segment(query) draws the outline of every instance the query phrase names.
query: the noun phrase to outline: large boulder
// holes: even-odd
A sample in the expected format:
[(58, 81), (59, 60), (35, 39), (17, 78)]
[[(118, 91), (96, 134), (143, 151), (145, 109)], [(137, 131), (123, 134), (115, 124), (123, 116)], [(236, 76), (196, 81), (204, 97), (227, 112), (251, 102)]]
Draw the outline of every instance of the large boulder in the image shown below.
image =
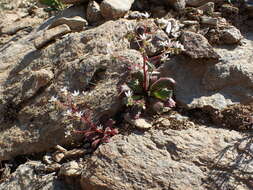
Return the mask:
[[(99, 120), (100, 117), (105, 116), (109, 117), (115, 114), (120, 107), (121, 102), (118, 98), (118, 90), (117, 86), (120, 81), (120, 75), (125, 72), (127, 62), (142, 62), (142, 55), (137, 50), (127, 50), (131, 44), (125, 37), (128, 31), (135, 27), (136, 21), (119, 20), (114, 22), (110, 21), (96, 28), (79, 33), (71, 33), (64, 36), (56, 42), (45, 47), (41, 50), (37, 50), (33, 47), (33, 43), (34, 36), (38, 36), (42, 33), (34, 33), (30, 36), (20, 40), (9, 48), (4, 50), (0, 59), (5, 63), (1, 65), (3, 69), (1, 75), (1, 87), (0, 94), (1, 100), (0, 113), (1, 117), (0, 132), (0, 160), (5, 160), (21, 154), (27, 154), (47, 150), (57, 144), (66, 144), (70, 140), (65, 138), (66, 126), (66, 120), (61, 113), (53, 108), (49, 100), (53, 95), (58, 96), (62, 88), (66, 86), (70, 92), (77, 90), (87, 92), (81, 95), (80, 101), (85, 102), (95, 113), (94, 120)], [(98, 81), (96, 86), (90, 88), (90, 84), (93, 80)], [(124, 61), (115, 60), (112, 56), (117, 56), (122, 57)], [(103, 78), (95, 78), (102, 70)]]
[(135, 189), (171, 189), (175, 190), (192, 189), (205, 190), (214, 189), (218, 186), (224, 188), (236, 186), (240, 190), (249, 190), (253, 187), (251, 178), (253, 163), (251, 159), (247, 157), (247, 151), (252, 151), (252, 145), (250, 148), (250, 137), (244, 137), (239, 133), (235, 131), (229, 131), (224, 129), (208, 128), (201, 126), (197, 128), (188, 129), (183, 131), (167, 130), (163, 131), (153, 130), (149, 132), (141, 133), (136, 131), (127, 136), (120, 135), (113, 137), (112, 142), (101, 146), (87, 162), (81, 177), (82, 190), (93, 190), (104, 189), (117, 190), (126, 189), (130, 190)]

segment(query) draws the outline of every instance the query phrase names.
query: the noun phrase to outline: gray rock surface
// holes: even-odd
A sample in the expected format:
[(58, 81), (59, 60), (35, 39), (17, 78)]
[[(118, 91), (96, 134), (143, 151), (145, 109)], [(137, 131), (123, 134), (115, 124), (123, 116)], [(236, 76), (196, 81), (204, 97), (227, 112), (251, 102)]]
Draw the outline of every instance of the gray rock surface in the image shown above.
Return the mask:
[(135, 132), (127, 136), (120, 135), (113, 137), (112, 142), (101, 146), (98, 149), (86, 164), (81, 180), (82, 190), (91, 190), (104, 189), (117, 190), (126, 189), (130, 190), (135, 189), (141, 190), (148, 189), (171, 189), (175, 190), (190, 189), (207, 190), (214, 189), (218, 186), (225, 189), (229, 187), (235, 187), (242, 190), (249, 190), (253, 187), (251, 179), (253, 163), (252, 159), (247, 158), (247, 153), (240, 152), (237, 145), (241, 145), (243, 150), (251, 151), (250, 144), (250, 137), (246, 138), (237, 132), (200, 126), (199, 128), (189, 129), (182, 131), (167, 130), (163, 131), (153, 130), (145, 133)]
[(55, 173), (45, 174), (39, 172), (40, 168), (44, 166), (41, 162), (35, 161), (31, 161), (19, 166), (13, 174), (7, 179), (2, 183), (0, 183), (0, 189), (3, 190), (33, 190), (37, 189), (42, 190), (72, 190), (72, 188), (67, 186), (64, 182), (64, 181), (57, 179), (57, 177)]
[(253, 48), (252, 40), (253, 38), (253, 34), (249, 32), (242, 41), (243, 45), (232, 49), (228, 46), (223, 46), (219, 48), (215, 48), (214, 51), (221, 57), (219, 62), (215, 64), (204, 61), (196, 61), (183, 57), (174, 58), (169, 61), (160, 69), (163, 76), (169, 76), (175, 79), (177, 83), (175, 87), (175, 92), (176, 98), (180, 105), (187, 108), (202, 108), (207, 107), (220, 110), (231, 104), (239, 103), (248, 103), (253, 102), (253, 64), (252, 66), (253, 58), (252, 54)]

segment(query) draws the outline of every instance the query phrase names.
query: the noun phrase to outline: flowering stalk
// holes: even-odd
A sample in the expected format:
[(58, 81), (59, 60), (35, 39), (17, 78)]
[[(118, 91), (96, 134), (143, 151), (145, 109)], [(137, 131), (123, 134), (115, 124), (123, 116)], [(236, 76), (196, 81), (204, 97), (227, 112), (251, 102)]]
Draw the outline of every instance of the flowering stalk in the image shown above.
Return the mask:
[[(64, 109), (65, 108), (67, 108), (63, 115), (69, 118), (74, 119), (78, 118), (81, 122), (85, 124), (88, 127), (84, 130), (72, 130), (76, 133), (83, 134), (85, 138), (85, 140), (91, 142), (91, 145), (94, 149), (98, 147), (101, 143), (105, 143), (109, 141), (110, 138), (118, 133), (117, 129), (114, 129), (113, 126), (114, 122), (112, 120), (108, 120), (108, 121), (105, 126), (99, 125), (92, 121), (91, 116), (91, 112), (87, 106), (86, 107), (86, 111), (84, 112), (79, 110), (78, 106), (74, 103), (76, 97), (80, 95), (79, 91), (74, 91), (74, 93), (69, 93), (65, 87), (61, 91), (63, 96), (67, 98), (66, 104), (64, 101), (64, 103), (58, 100), (58, 97), (54, 96), (53, 95), (49, 101), (49, 102), (59, 106)], [(70, 134), (68, 130), (65, 134), (65, 135), (69, 136)]]

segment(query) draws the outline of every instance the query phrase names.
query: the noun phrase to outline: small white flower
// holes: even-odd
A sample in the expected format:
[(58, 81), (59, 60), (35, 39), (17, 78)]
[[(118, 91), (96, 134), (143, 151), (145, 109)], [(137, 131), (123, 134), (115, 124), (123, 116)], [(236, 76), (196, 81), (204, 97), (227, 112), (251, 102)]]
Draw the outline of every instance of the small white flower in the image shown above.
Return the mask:
[(148, 39), (148, 36), (145, 34), (141, 34), (143, 35), (139, 35), (140, 41), (142, 41), (151, 42), (152, 40), (153, 39)]
[(81, 110), (80, 112), (76, 112), (75, 115), (76, 117), (81, 118), (83, 116), (83, 112)]
[(157, 22), (162, 25), (167, 25), (169, 21), (163, 18), (159, 19), (158, 18)]
[(161, 58), (161, 61), (167, 61), (169, 58), (170, 57), (166, 54), (163, 54)]
[(113, 47), (112, 49), (113, 45), (112, 43), (108, 43), (107, 46), (106, 50), (107, 54), (112, 54), (113, 52)]
[(131, 90), (130, 89), (128, 85), (127, 84), (123, 84), (122, 86), (121, 84), (121, 91), (124, 92)]
[(126, 97), (128, 98), (132, 97), (133, 94), (131, 90), (129, 90), (125, 92)]
[(65, 116), (72, 116), (72, 110), (68, 109), (67, 111), (62, 114)]
[(73, 131), (74, 129), (73, 124), (68, 124), (70, 125), (67, 125), (66, 129), (70, 131)]
[(67, 86), (63, 87), (60, 91), (65, 95), (69, 94), (68, 93), (67, 87), (65, 87)]
[(77, 96), (79, 95), (79, 91), (77, 90), (76, 92), (75, 90), (73, 94), (72, 92), (72, 96), (76, 97)]
[(158, 43), (160, 44), (159, 45), (163, 47), (167, 47), (171, 44), (167, 41), (162, 41)]
[(103, 126), (101, 124), (97, 126), (98, 131), (99, 130), (103, 130)]
[(183, 45), (177, 41), (178, 42), (173, 43), (173, 47), (176, 48), (183, 50), (185, 50)]
[(49, 101), (50, 102), (57, 102), (58, 100), (59, 99), (55, 96), (52, 96)]
[(147, 39), (147, 35), (145, 34), (139, 36), (142, 41), (143, 39), (143, 41)]
[(65, 138), (66, 138), (70, 136), (71, 136), (71, 132), (69, 131), (65, 131)]
[(150, 16), (151, 15), (147, 12), (143, 13), (142, 14), (144, 18), (149, 18)]

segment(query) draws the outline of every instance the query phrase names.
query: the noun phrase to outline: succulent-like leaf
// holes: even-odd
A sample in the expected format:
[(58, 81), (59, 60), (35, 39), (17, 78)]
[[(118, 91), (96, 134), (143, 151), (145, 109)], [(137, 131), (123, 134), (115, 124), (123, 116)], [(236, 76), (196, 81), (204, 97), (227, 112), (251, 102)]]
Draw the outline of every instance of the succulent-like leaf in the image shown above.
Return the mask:
[(133, 80), (128, 83), (128, 86), (132, 89), (134, 93), (140, 93), (144, 90), (143, 89), (139, 80), (137, 79)]
[(157, 90), (152, 92), (152, 96), (154, 96), (156, 98), (164, 101), (172, 97), (173, 93), (173, 91), (166, 88), (161, 88), (163, 89), (159, 89)]
[(146, 61), (146, 63), (148, 67), (148, 69), (152, 71), (155, 70), (155, 66), (151, 63), (152, 62)]
[(167, 77), (163, 77), (159, 79), (151, 85), (150, 90), (151, 92), (164, 88), (172, 88), (176, 83), (174, 79)]
[(138, 95), (134, 95), (133, 97), (132, 95), (132, 99), (136, 101), (136, 100), (140, 100), (143, 99), (143, 96)]
[(98, 139), (94, 141), (93, 141), (91, 145), (91, 146), (94, 150), (99, 144), (101, 140), (102, 139)]
[(169, 98), (165, 103), (166, 108), (167, 107), (170, 107), (171, 108), (176, 106), (176, 102), (171, 98)]

